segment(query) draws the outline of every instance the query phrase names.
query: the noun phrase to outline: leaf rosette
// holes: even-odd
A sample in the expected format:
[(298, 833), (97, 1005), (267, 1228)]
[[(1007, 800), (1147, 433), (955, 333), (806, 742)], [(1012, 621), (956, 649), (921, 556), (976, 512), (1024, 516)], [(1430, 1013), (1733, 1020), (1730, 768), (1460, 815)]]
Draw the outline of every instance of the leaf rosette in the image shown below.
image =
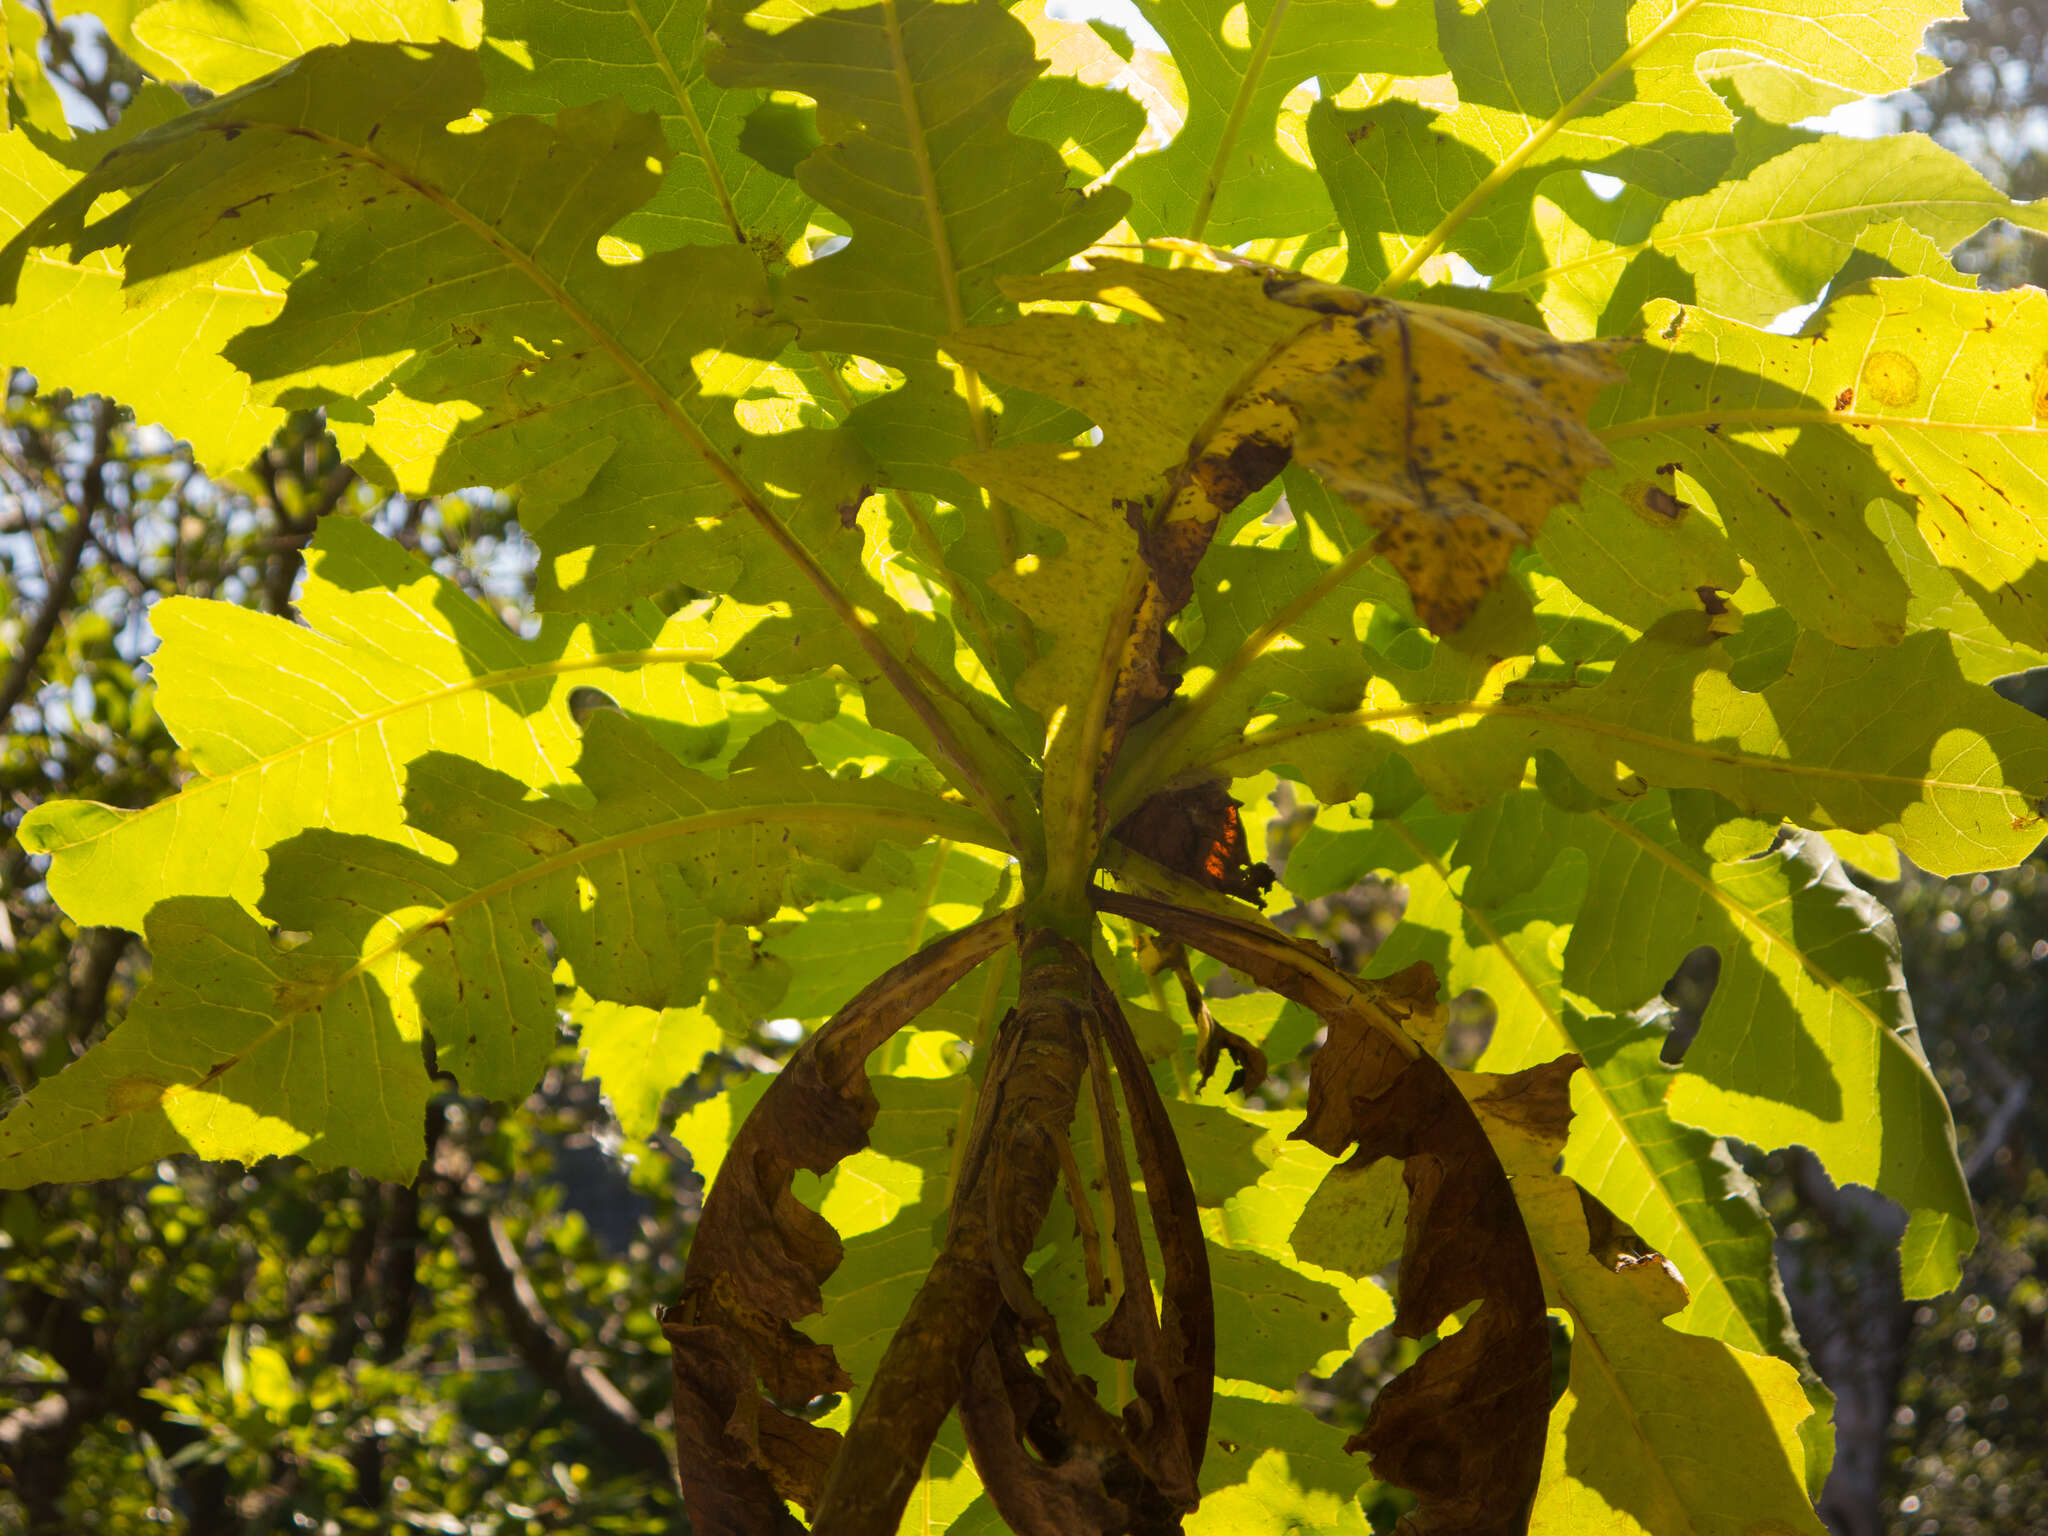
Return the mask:
[[(153, 976), (118, 1029), (0, 1119), (0, 1181), (106, 1177), (182, 1150), (243, 1161), (284, 1154), (410, 1179), (431, 1094), (523, 1095), (567, 1027), (631, 1136), (672, 1129), (711, 1180), (668, 1337), (684, 1494), (703, 1532), (1364, 1530), (1363, 1499), (1405, 1500), (1407, 1531), (1638, 1530), (1813, 1531), (1829, 1403), (1788, 1324), (1766, 1219), (1730, 1145), (1801, 1146), (1906, 1208), (1902, 1269), (1912, 1295), (1950, 1286), (1974, 1236), (1948, 1112), (1922, 1057), (1888, 919), (1835, 853), (1956, 873), (2016, 862), (2039, 840), (2048, 728), (1986, 685), (2042, 661), (2041, 295), (1969, 291), (1941, 251), (1994, 217), (2041, 223), (1912, 135), (1854, 149), (1796, 124), (1912, 80), (1927, 7), (1846, 19), (1808, 4), (1147, 5), (1166, 48), (996, 0), (587, 7), (155, 4), (124, 32), (163, 78), (104, 136), (0, 138), (7, 338), (45, 385), (112, 388), (230, 474), (286, 413), (316, 407), (361, 475), (402, 496), (506, 490), (539, 549), (535, 623), (518, 635), (366, 527), (333, 519), (314, 538), (294, 623), (184, 599), (157, 610), (156, 683), (193, 774), (159, 806), (43, 805), (20, 833), (74, 919), (146, 932)], [(1350, 1437), (1305, 1412), (1296, 1390), (1387, 1325), (1415, 1351)], [(1337, 955), (1299, 932), (1306, 907), (1375, 875), (1403, 886), (1406, 910), (1377, 955)], [(783, 1018), (802, 1027), (788, 1057), (667, 1120), (664, 1094)], [(1698, 946), (1719, 954), (1718, 989), (1681, 1061), (1644, 1005)], [(1455, 1061), (1443, 998), (1476, 988), (1499, 1018), (1482, 1058)], [(1552, 1321), (1571, 1334), (1569, 1388), (1551, 1402)], [(1800, 335), (1760, 328), (1826, 296)], [(1266, 805), (1309, 829), (1271, 843)]]

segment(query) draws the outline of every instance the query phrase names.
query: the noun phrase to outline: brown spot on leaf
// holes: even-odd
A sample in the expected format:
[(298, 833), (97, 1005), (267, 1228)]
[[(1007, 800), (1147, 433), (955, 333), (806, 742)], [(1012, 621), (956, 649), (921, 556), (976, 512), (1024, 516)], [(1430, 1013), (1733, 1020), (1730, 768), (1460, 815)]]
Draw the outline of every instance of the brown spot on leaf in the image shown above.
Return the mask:
[(1644, 483), (1637, 501), (1638, 506), (1654, 522), (1670, 525), (1681, 521), (1690, 509), (1690, 504), (1681, 501), (1670, 491), (1654, 483)]
[(119, 1077), (108, 1084), (104, 1097), (105, 1110), (109, 1116), (120, 1116), (145, 1112), (161, 1104), (167, 1085), (161, 1081), (146, 1075), (132, 1074)]

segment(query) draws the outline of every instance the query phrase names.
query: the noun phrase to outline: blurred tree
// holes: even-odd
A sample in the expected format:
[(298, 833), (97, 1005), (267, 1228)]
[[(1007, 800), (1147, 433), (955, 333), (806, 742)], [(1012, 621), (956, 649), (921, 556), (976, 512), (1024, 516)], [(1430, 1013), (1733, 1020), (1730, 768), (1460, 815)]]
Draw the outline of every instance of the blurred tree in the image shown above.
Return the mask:
[[(1972, 162), (1993, 183), (2017, 199), (2034, 200), (2048, 194), (2048, 48), (2048, 10), (2024, 0), (1969, 0), (1966, 19), (1934, 27), (1927, 44), (1948, 70), (1917, 89), (1893, 99), (1904, 127), (1925, 131)], [(1985, 286), (2004, 288), (2048, 280), (2048, 254), (2001, 222), (1966, 244), (1957, 261), (1962, 270), (1978, 272)]]

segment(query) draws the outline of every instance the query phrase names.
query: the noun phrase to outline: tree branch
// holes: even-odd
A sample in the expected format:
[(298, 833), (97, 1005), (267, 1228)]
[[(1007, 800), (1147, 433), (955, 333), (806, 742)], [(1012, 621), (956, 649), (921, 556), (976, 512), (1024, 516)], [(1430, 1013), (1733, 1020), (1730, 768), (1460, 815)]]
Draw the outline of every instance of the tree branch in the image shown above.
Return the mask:
[(94, 403), (93, 455), (83, 474), (74, 523), (65, 538), (36, 617), (0, 687), (0, 725), (7, 721), (27, 690), (41, 658), (72, 599), (72, 591), (86, 547), (92, 536), (92, 520), (103, 504), (105, 470), (109, 454), (114, 407), (103, 397)]
[(556, 1392), (570, 1410), (613, 1449), (642, 1470), (672, 1485), (676, 1474), (664, 1445), (644, 1428), (639, 1411), (602, 1371), (582, 1360), (569, 1337), (548, 1314), (497, 1211), (467, 1210), (459, 1200), (449, 1201), (448, 1216), (470, 1250), (470, 1266), (483, 1287), (485, 1297), (523, 1361), (541, 1381)]

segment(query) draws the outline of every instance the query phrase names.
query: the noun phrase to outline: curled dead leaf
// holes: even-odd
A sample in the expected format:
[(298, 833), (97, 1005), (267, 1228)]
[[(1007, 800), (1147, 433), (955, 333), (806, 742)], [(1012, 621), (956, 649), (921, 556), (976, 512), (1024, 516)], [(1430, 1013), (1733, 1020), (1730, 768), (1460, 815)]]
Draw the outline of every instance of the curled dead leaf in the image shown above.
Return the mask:
[(798, 1168), (822, 1173), (863, 1146), (878, 1108), (863, 1066), (871, 1052), (1011, 939), (1015, 923), (1006, 914), (954, 932), (884, 973), (795, 1051), (739, 1131), (708, 1197), (691, 1247), (681, 1299), (663, 1312), (663, 1330), (672, 1347), (679, 1468), (693, 1526), (707, 1535), (758, 1536), (796, 1529), (784, 1499), (814, 1505), (840, 1437), (785, 1410), (850, 1385), (829, 1347), (806, 1339), (793, 1324), (821, 1308), (820, 1284), (840, 1263), (840, 1240), (828, 1223), (794, 1196), (791, 1185)]
[(1369, 1033), (1342, 1016), (1329, 1018), (1329, 1040), (1312, 1059), (1308, 1111), (1295, 1136), (1335, 1155), (1356, 1147), (1348, 1166), (1360, 1170), (1382, 1157), (1400, 1158), (1409, 1198), (1393, 1328), (1400, 1337), (1423, 1338), (1475, 1303), (1478, 1308), (1378, 1393), (1364, 1427), (1346, 1446), (1369, 1454), (1375, 1475), (1417, 1493), (1418, 1505), (1402, 1522), (1403, 1533), (1457, 1532), (1461, 1536), (1522, 1536), (1542, 1469), (1550, 1399), (1550, 1344), (1542, 1279), (1509, 1180), (1472, 1108), (1441, 1064), (1425, 1053), (1405, 1061), (1383, 1033)]
[(1047, 929), (1023, 934), (1019, 1001), (999, 1029), (955, 1186), (947, 1236), (863, 1396), (819, 1496), (814, 1525), (837, 1536), (892, 1536), (936, 1433), (956, 1406), (994, 1325), (1046, 1215), (1062, 1172), (1058, 1146), (1071, 1124), (1086, 1054), (1087, 1017), (1093, 1006), (1088, 958), (1072, 943)]

